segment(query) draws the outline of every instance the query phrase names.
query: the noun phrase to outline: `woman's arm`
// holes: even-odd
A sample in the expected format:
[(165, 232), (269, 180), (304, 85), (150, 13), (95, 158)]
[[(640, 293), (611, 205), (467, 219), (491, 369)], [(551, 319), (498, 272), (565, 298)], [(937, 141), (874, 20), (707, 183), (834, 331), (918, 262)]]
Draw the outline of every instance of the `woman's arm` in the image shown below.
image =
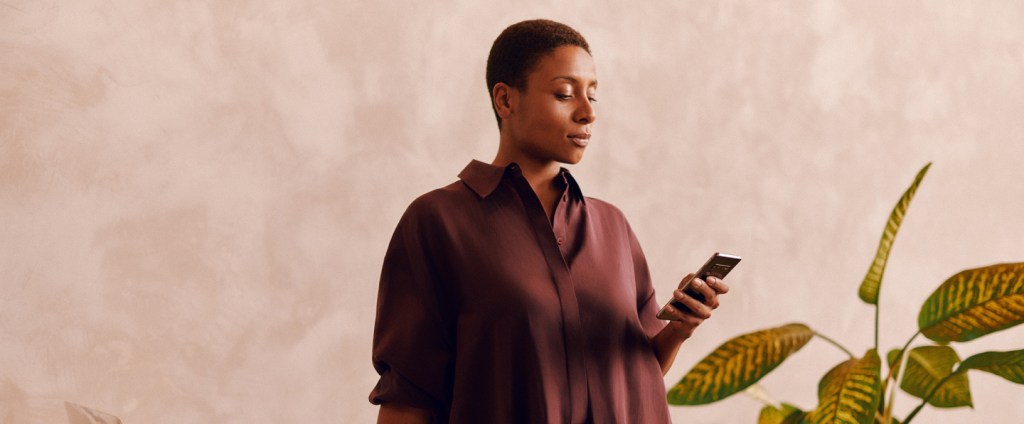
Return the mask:
[(429, 424), (433, 422), (430, 411), (423, 409), (394, 404), (381, 404), (377, 422), (379, 424)]
[[(728, 292), (729, 288), (717, 278), (709, 277), (707, 283), (691, 274), (684, 278), (677, 289), (673, 293), (674, 299), (688, 307), (684, 311), (668, 305), (668, 312), (671, 316), (671, 321), (656, 335), (651, 339), (652, 345), (664, 375), (668, 372), (682, 343), (691, 336), (697, 327), (706, 319), (710, 318), (713, 309), (717, 308), (719, 304), (717, 296)], [(703, 303), (685, 293), (681, 288), (686, 286), (687, 281), (694, 288), (701, 292), (706, 299)]]

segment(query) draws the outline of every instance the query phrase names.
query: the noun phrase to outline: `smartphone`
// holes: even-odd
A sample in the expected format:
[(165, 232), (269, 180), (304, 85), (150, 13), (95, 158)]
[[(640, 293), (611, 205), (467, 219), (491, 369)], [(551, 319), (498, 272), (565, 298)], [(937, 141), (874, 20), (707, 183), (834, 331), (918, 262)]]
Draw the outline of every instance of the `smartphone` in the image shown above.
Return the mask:
[[(707, 278), (712, 276), (722, 280), (738, 263), (741, 259), (739, 256), (715, 252), (695, 274), (695, 278), (699, 278), (706, 281)], [(681, 310), (688, 310), (686, 306), (678, 302), (674, 298), (658, 312), (657, 318), (664, 320), (670, 319), (666, 313), (666, 309), (670, 304)], [(698, 291), (690, 287), (689, 283), (682, 289), (689, 295), (702, 302), (705, 297)]]

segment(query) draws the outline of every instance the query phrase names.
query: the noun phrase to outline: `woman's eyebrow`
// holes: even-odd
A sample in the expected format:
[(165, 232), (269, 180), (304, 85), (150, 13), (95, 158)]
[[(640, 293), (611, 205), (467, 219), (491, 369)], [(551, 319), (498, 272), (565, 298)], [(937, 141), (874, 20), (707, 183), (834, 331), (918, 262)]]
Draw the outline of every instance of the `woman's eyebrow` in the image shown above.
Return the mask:
[[(552, 77), (552, 81), (560, 79), (565, 79), (570, 81), (574, 83), (578, 83), (580, 82), (578, 78), (572, 76), (566, 75), (564, 76), (557, 76), (553, 78)], [(592, 80), (589, 85), (592, 86), (597, 86), (598, 82), (597, 80)]]

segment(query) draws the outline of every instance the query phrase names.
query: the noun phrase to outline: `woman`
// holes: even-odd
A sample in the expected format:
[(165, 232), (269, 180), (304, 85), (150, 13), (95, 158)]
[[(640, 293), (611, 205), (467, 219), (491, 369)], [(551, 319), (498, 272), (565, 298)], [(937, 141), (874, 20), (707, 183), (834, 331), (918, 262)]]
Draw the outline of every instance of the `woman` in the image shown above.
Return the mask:
[(703, 303), (677, 289), (672, 295), (688, 309), (669, 311), (673, 319), (667, 325), (655, 317), (659, 308), (642, 250), (622, 213), (609, 203), (583, 196), (580, 186), (560, 163), (575, 164), (581, 160), (595, 121), (596, 72), (587, 41), (570, 27), (543, 19), (512, 24), (494, 42), (487, 62), (487, 82), (500, 133), (499, 149), (491, 164), (473, 160), (459, 175), (460, 180), (415, 199), (401, 219), (389, 245), (381, 276), (372, 360), (381, 377), (369, 400), (381, 405), (378, 422), (552, 423), (669, 422), (663, 379), (680, 345), (718, 304), (717, 295), (728, 292), (728, 286), (713, 278), (691, 281), (706, 299)]

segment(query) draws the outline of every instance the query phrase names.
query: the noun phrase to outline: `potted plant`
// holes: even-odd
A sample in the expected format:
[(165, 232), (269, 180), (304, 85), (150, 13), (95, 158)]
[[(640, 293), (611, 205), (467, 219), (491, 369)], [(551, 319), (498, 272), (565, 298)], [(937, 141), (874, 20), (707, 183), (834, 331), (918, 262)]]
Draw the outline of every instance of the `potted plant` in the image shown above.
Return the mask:
[[(727, 341), (697, 363), (666, 395), (672, 405), (701, 405), (719, 401), (739, 392), (753, 390), (758, 381), (816, 337), (840, 348), (850, 357), (832, 368), (822, 377), (818, 386), (818, 405), (807, 411), (788, 403), (775, 404), (760, 397), (766, 403), (758, 418), (759, 424), (834, 423), (910, 423), (925, 404), (941, 408), (972, 406), (968, 377), (969, 370), (988, 372), (1018, 384), (1024, 384), (1024, 349), (1005, 352), (983, 352), (962, 360), (949, 342), (965, 342), (1024, 323), (1024, 262), (998, 264), (963, 270), (946, 279), (924, 302), (918, 316), (918, 330), (901, 348), (888, 351), (884, 362), (878, 353), (879, 309), (878, 300), (885, 268), (896, 235), (916, 190), (930, 167), (930, 162), (920, 170), (889, 216), (874, 259), (859, 289), (859, 298), (875, 308), (875, 345), (859, 357), (838, 343), (802, 323), (793, 323), (737, 336)], [(901, 421), (892, 416), (893, 396), (898, 388), (920, 399), (920, 404)], [(921, 334), (934, 343), (907, 349)]]

